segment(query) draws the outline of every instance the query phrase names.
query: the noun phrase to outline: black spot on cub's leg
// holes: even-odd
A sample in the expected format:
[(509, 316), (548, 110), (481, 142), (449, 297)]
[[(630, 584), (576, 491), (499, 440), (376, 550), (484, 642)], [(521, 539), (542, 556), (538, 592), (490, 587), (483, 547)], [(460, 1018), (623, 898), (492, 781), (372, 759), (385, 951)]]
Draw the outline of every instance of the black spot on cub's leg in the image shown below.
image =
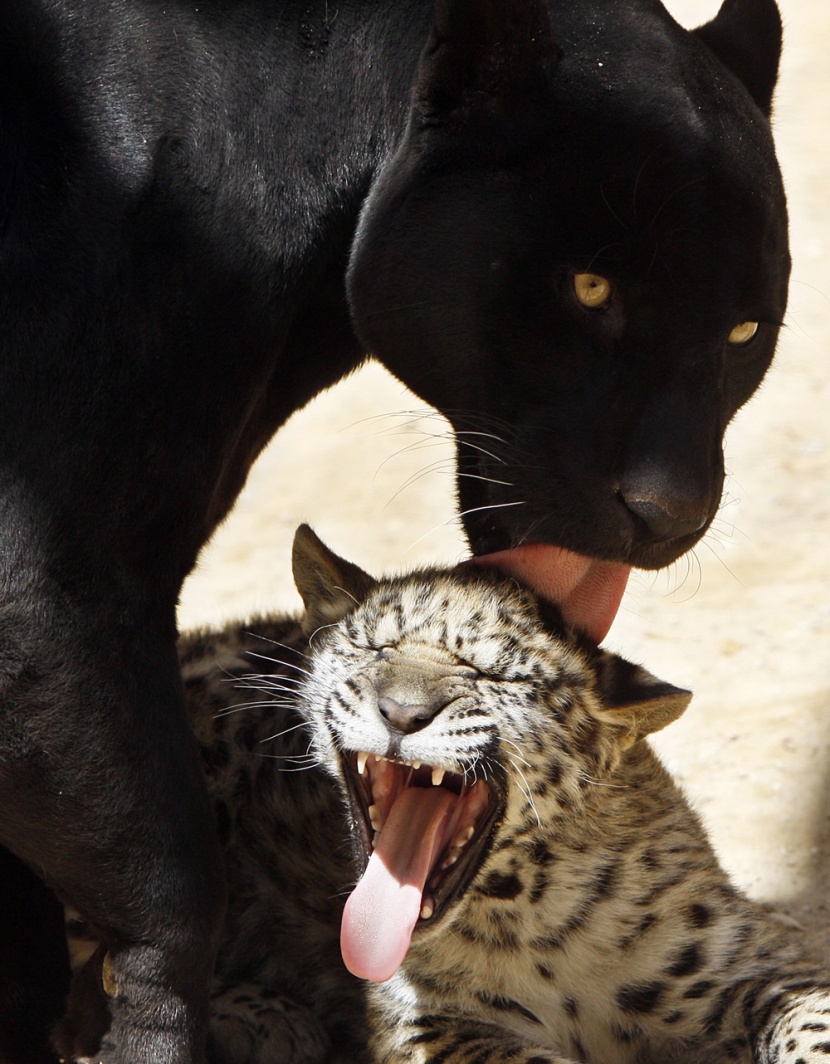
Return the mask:
[(715, 985), (711, 980), (702, 980), (695, 983), (684, 992), (683, 997), (687, 999), (698, 999), (703, 997), (713, 989)]
[(654, 1011), (661, 999), (665, 990), (664, 983), (652, 983), (622, 988), (617, 995), (617, 1004), (623, 1012), (646, 1014)]
[(666, 975), (677, 978), (692, 975), (699, 971), (702, 963), (702, 959), (698, 944), (692, 943), (682, 949), (673, 962), (666, 970)]
[(711, 914), (708, 908), (704, 905), (696, 903), (689, 906), (687, 910), (687, 919), (690, 926), (697, 929), (701, 929), (707, 927), (711, 920)]

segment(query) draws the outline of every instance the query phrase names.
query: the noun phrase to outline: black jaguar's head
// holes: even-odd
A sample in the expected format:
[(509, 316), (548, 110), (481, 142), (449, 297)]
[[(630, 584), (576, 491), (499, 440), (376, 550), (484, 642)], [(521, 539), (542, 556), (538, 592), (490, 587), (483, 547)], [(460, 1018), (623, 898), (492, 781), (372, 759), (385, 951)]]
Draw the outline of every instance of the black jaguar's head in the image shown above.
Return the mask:
[(551, 544), (617, 565), (659, 568), (678, 558), (704, 534), (719, 507), (724, 475), (722, 440), (728, 422), (759, 385), (771, 361), (786, 304), (790, 263), (785, 198), (768, 122), (781, 44), (780, 19), (773, 0), (726, 0), (715, 20), (693, 33), (680, 28), (658, 4), (609, 0), (588, 4), (520, 0), (437, 0), (434, 30), (420, 65), (406, 134), (379, 174), (366, 204), (353, 249), (348, 289), (357, 330), (366, 346), (414, 390), (445, 413), (457, 434), (460, 506), (474, 551), (483, 555), (529, 544)]

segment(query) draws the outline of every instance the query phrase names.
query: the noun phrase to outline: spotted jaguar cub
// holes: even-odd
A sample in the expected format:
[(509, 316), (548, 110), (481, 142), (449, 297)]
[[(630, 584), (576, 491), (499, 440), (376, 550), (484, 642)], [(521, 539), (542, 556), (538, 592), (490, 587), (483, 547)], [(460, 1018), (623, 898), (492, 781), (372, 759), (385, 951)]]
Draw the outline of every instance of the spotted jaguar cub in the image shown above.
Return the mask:
[(735, 889), (717, 864), (703, 829), (643, 738), (681, 715), (691, 696), (565, 631), (554, 610), (499, 575), (463, 567), (376, 581), (332, 553), (304, 526), (295, 540), (295, 576), (307, 610), (303, 625), (287, 619), (192, 636), (181, 643), (185, 688), (226, 853), (230, 906), (216, 977), (210, 1058), (222, 1064), (345, 1061), (433, 1064), (722, 1064), (800, 1064), (830, 1056), (830, 979), (802, 956), (798, 942)]

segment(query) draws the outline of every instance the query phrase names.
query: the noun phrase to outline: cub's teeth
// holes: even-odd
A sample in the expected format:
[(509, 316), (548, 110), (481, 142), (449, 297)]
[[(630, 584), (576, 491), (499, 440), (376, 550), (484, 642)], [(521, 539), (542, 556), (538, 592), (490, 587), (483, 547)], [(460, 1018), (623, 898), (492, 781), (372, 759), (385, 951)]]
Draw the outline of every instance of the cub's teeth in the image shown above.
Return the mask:
[(381, 811), (378, 805), (374, 804), (368, 807), (368, 811), (371, 825), (375, 831), (380, 831), (383, 825), (383, 820)]
[(434, 904), (432, 899), (425, 899), (420, 912), (420, 917), (423, 919), (430, 919), (434, 913)]
[(423, 764), (419, 761), (411, 761), (413, 762), (409, 762), (409, 763), (414, 770), (417, 770), (421, 768), (421, 764)]
[(462, 831), (458, 833), (453, 840), (448, 856), (457, 859), (461, 852), (466, 846), (475, 833), (475, 828), (473, 824), (470, 824)]
[(366, 767), (369, 755), (367, 752), (358, 752), (356, 762), (357, 760), (357, 770), (359, 775), (365, 775)]
[(470, 824), (454, 838), (445, 858), (441, 865), (441, 871), (446, 870), (458, 861), (462, 852), (475, 833), (475, 824)]
[(433, 767), (431, 777), (433, 786), (439, 786), (442, 782), (446, 771), (439, 767)]

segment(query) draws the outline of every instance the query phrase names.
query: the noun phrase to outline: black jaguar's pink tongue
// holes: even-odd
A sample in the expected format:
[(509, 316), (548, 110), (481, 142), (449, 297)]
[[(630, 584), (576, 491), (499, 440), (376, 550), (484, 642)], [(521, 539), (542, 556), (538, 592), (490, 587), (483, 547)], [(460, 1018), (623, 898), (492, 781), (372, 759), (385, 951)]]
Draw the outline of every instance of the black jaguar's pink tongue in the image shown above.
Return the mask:
[(542, 597), (559, 605), (566, 622), (584, 633), (598, 644), (604, 639), (617, 614), (630, 572), (630, 566), (596, 560), (559, 547), (538, 543), (534, 543), (472, 559), (475, 564), (493, 567), (516, 579)]

